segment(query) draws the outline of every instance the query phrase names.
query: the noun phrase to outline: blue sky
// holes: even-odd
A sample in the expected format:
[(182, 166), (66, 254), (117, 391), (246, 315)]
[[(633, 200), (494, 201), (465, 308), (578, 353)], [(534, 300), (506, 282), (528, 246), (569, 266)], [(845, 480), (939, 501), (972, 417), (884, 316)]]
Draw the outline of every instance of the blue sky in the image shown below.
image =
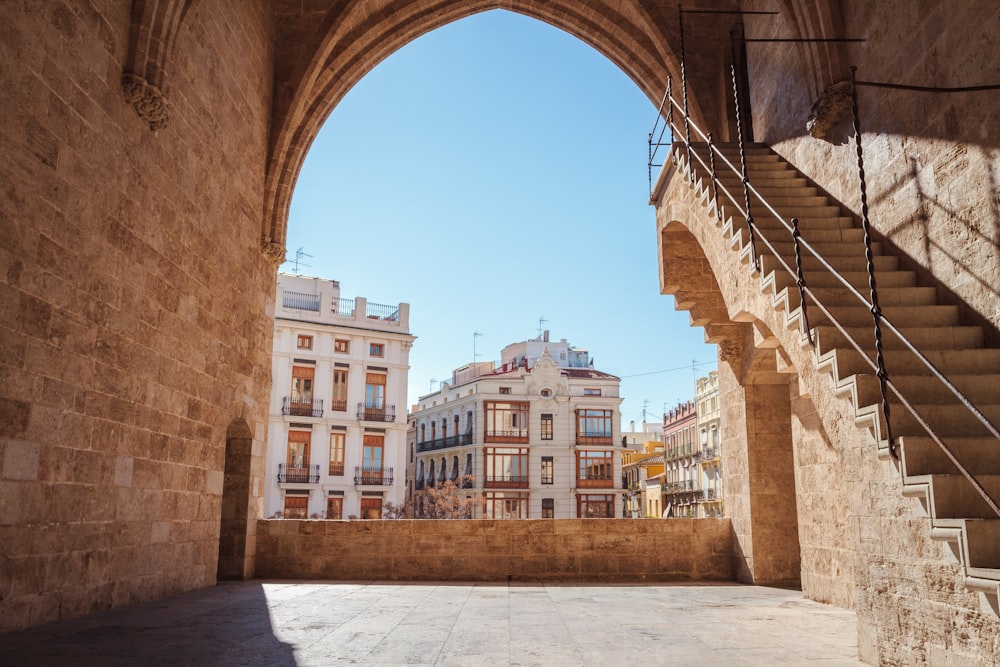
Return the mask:
[(716, 367), (715, 347), (703, 343), (703, 329), (689, 327), (687, 313), (674, 310), (672, 297), (659, 294), (654, 209), (648, 205), (647, 138), (657, 110), (628, 77), (597, 51), (562, 31), (514, 13), (495, 10), (453, 23), (411, 42), (375, 68), (338, 104), (309, 151), (293, 196), (287, 242), (289, 259), (299, 247), (313, 257), (303, 258), (302, 274), (340, 280), (343, 297), (364, 296), (376, 304), (411, 303), (411, 331), (417, 338), (410, 356), (409, 405), (465, 362), (497, 360), (505, 344), (537, 337), (542, 316), (552, 337), (589, 350), (596, 368), (622, 377), (622, 426), (641, 421), (645, 405), (649, 421), (660, 421), (663, 410), (694, 396), (693, 361), (700, 377)]

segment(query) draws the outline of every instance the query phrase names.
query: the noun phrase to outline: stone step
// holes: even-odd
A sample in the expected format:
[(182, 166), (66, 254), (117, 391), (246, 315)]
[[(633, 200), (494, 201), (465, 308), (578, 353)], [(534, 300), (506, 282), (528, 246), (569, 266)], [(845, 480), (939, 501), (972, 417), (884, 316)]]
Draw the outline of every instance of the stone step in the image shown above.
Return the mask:
[[(876, 280), (881, 294), (882, 289), (891, 288), (915, 287), (917, 282), (916, 273), (911, 271), (890, 270), (886, 271), (876, 271)], [(842, 282), (833, 274), (826, 272), (808, 272), (807, 277), (807, 285), (813, 289), (829, 288), (847, 291)], [(842, 277), (867, 297), (869, 291), (868, 284), (869, 277), (867, 271), (848, 271), (840, 273)], [(789, 287), (797, 288), (796, 277), (779, 270), (768, 277), (774, 285), (777, 291)]]
[[(982, 328), (977, 326), (949, 326), (947, 327), (908, 327), (902, 332), (912, 344), (929, 356), (928, 352), (932, 350), (946, 350), (950, 351), (982, 347), (983, 337)], [(822, 356), (834, 350), (844, 348), (854, 349), (841, 332), (830, 324), (821, 324), (814, 327), (813, 333), (817, 351)], [(875, 350), (873, 326), (859, 326), (857, 327), (844, 327), (848, 334), (866, 350)], [(904, 350), (905, 346), (895, 335), (883, 329), (883, 347), (888, 350)]]
[[(809, 244), (814, 252), (823, 257), (865, 257), (865, 248), (862, 241), (852, 240), (846, 240), (824, 241), (814, 240)], [(795, 252), (795, 246), (793, 241), (787, 234), (775, 238), (773, 234), (766, 234), (771, 248), (786, 258), (794, 260)], [(872, 252), (876, 255), (882, 255), (882, 244), (876, 241), (872, 243)], [(800, 245), (800, 252), (803, 257), (816, 256), (811, 252)], [(852, 228), (845, 231), (856, 232)]]
[[(952, 377), (979, 374), (1000, 374), (1000, 349), (988, 348), (969, 349), (923, 350), (922, 352), (934, 366), (947, 376)], [(858, 352), (851, 348), (838, 348), (819, 355), (820, 366), (835, 368), (841, 379), (851, 375), (872, 373), (871, 368)], [(891, 377), (896, 374), (927, 374), (927, 367), (909, 351), (895, 350), (887, 350), (885, 354), (887, 369)], [(871, 345), (868, 354), (873, 358), (875, 349)]]
[[(909, 497), (918, 497), (923, 501), (932, 517), (944, 519), (995, 519), (996, 515), (986, 502), (965, 477), (958, 475), (929, 475), (908, 478), (903, 486), (903, 495)], [(984, 475), (976, 475), (977, 480), (991, 497), (996, 498), (1000, 497), (1000, 475)]]
[[(861, 272), (866, 272), (868, 263), (864, 255), (859, 256), (843, 256), (826, 258), (827, 263), (840, 273)], [(761, 243), (757, 247), (761, 262), (761, 270), (765, 275), (772, 271), (781, 271), (785, 270), (775, 257), (765, 252), (766, 248)], [(878, 255), (873, 258), (873, 262), (876, 272), (889, 272), (898, 268), (898, 257), (886, 255)], [(810, 274), (828, 271), (818, 258), (810, 256), (802, 256), (803, 271)], [(745, 242), (741, 251), (745, 256), (750, 252), (749, 243)], [(794, 268), (794, 259), (789, 257), (792, 261), (787, 260), (790, 267)], [(878, 285), (878, 275), (876, 275), (876, 282)], [(867, 276), (864, 283), (867, 284)]]
[[(919, 286), (891, 287), (879, 286), (879, 301), (883, 308), (894, 306), (931, 306), (937, 304), (936, 288)], [(813, 276), (806, 276), (806, 285), (814, 296), (808, 301), (811, 307), (816, 300), (828, 307), (843, 306), (855, 306), (861, 308), (867, 308), (856, 295), (843, 286), (823, 287), (813, 286), (809, 279)], [(787, 294), (779, 294), (776, 300), (781, 297), (787, 303), (789, 311), (796, 311), (800, 305), (799, 293), (796, 285), (790, 285), (783, 290)], [(858, 290), (866, 299), (871, 298), (866, 284), (863, 289)]]
[[(905, 476), (936, 474), (958, 474), (954, 464), (938, 444), (928, 436), (907, 436), (899, 437), (902, 468)], [(943, 442), (966, 468), (977, 473), (1000, 474), (1000, 442), (991, 436), (975, 437), (958, 437), (942, 438)]]
[[(958, 404), (962, 400), (941, 380), (928, 372), (916, 374), (907, 374), (900, 372), (889, 372), (889, 358), (886, 363), (890, 381), (910, 400), (917, 400), (922, 403), (935, 403), (945, 405)], [(974, 373), (946, 375), (947, 381), (969, 400), (975, 403), (982, 401), (998, 400), (996, 388), (1000, 385), (1000, 373), (978, 372)], [(853, 393), (861, 405), (877, 402), (881, 395), (878, 379), (872, 374), (862, 373), (846, 377), (842, 382), (853, 379), (855, 388)]]
[[(990, 435), (986, 427), (962, 406), (954, 403), (945, 405), (916, 403), (912, 407), (923, 420), (930, 424), (936, 435), (943, 439), (947, 437), (986, 437)], [(897, 401), (893, 394), (890, 398), (891, 422), (894, 437), (912, 435), (927, 437), (927, 432), (917, 419), (915, 415)], [(1000, 403), (976, 405), (981, 413), (994, 424), (1000, 423)], [(867, 422), (880, 407), (880, 402), (859, 407), (856, 411), (856, 421)], [(920, 397), (908, 397), (911, 402), (921, 400)]]
[[(905, 332), (909, 327), (948, 327), (957, 325), (959, 318), (958, 307), (949, 305), (893, 306), (883, 305), (881, 309), (884, 319)], [(850, 306), (835, 306), (823, 302), (836, 321), (845, 327), (854, 327), (875, 326), (871, 312), (859, 302)], [(823, 311), (817, 307), (813, 307), (808, 310), (810, 325), (814, 327), (830, 320)], [(797, 316), (800, 310), (796, 309), (789, 316)]]

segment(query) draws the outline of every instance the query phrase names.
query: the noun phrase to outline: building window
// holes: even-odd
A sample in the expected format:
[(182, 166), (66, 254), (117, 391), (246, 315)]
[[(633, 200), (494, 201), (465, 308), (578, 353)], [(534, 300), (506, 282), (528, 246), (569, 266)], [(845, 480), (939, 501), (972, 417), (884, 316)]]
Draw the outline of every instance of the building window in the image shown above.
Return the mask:
[(309, 482), (309, 470), (308, 470), (310, 454), (311, 432), (307, 431), (288, 431), (286, 460), (285, 481), (290, 482)]
[(485, 447), (484, 452), (484, 488), (499, 487), (528, 488), (528, 448), (504, 447)]
[(488, 401), (484, 403), (486, 419), (485, 442), (517, 443), (528, 443), (528, 420), (529, 404), (525, 402), (514, 403), (510, 402), (494, 402)]
[(297, 348), (304, 350), (313, 350), (313, 336), (307, 335), (297, 334)]
[(334, 346), (334, 352), (346, 354), (349, 353), (350, 341), (345, 339), (335, 339)]
[(346, 434), (342, 432), (332, 432), (330, 436), (330, 449), (329, 476), (343, 476), (344, 472), (344, 464), (345, 442)]
[(288, 493), (285, 497), (283, 517), (287, 519), (306, 519), (308, 516), (308, 495), (301, 495)]
[(528, 502), (529, 494), (525, 492), (493, 491), (486, 491), (484, 495), (484, 518), (495, 519), (528, 519)]
[(612, 494), (577, 494), (577, 518), (614, 518), (614, 500), (615, 496)]
[(582, 409), (577, 411), (577, 437), (576, 441), (577, 445), (600, 444), (612, 444), (612, 420), (613, 410)]
[(315, 369), (311, 367), (301, 366), (292, 366), (292, 382), (289, 409), (289, 414), (299, 416), (313, 416), (313, 388)]
[(499, 394), (503, 395), (507, 395), (511, 394), (511, 388), (509, 387), (500, 387), (499, 390)]
[(335, 368), (333, 372), (333, 391), (331, 405), (331, 410), (343, 412), (347, 410), (347, 402), (349, 373), (348, 369), (339, 368)]
[(384, 343), (370, 343), (369, 355), (373, 357), (384, 357)]
[(382, 498), (380, 494), (379, 496), (362, 496), (361, 501), (361, 519), (381, 519), (382, 513)]
[(339, 520), (343, 518), (343, 496), (329, 496), (327, 499), (327, 504), (326, 519), (332, 519)]
[(584, 388), (583, 392), (584, 396), (601, 396), (601, 388)]
[(548, 518), (554, 518), (554, 498), (543, 498), (542, 503), (541, 518), (545, 519)]
[(577, 486), (582, 487), (600, 487), (605, 488), (614, 486), (613, 480), (614, 464), (613, 451), (577, 451)]
[(553, 435), (554, 431), (553, 426), (554, 422), (552, 414), (541, 414), (541, 440), (553, 440)]
[(546, 456), (541, 458), (541, 484), (554, 484), (554, 458), (550, 456)]
[(384, 409), (385, 403), (385, 391), (387, 378), (385, 374), (377, 373), (366, 373), (365, 408), (379, 410)]
[(365, 433), (363, 437), (363, 452), (362, 483), (369, 484), (383, 484), (383, 459), (384, 435)]

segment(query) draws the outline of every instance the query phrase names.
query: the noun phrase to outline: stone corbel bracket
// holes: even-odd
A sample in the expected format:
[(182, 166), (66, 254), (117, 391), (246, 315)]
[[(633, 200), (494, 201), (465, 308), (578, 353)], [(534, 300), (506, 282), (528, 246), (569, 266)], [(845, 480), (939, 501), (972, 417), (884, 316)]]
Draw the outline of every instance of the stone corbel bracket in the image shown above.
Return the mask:
[(146, 122), (153, 131), (165, 128), (169, 121), (168, 105), (163, 92), (166, 66), (181, 26), (195, 0), (133, 0), (128, 52), (121, 81), (126, 101), (134, 107), (138, 116)]
[(276, 268), (282, 264), (285, 260), (286, 250), (284, 245), (263, 237), (261, 240), (261, 251), (267, 262)]

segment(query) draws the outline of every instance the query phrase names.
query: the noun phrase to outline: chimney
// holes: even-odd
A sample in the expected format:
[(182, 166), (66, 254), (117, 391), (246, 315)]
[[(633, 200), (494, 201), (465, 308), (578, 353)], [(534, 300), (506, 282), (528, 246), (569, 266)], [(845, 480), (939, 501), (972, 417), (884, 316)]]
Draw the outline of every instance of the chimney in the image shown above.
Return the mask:
[(544, 330), (543, 335), (543, 342), (549, 343), (549, 330)]

